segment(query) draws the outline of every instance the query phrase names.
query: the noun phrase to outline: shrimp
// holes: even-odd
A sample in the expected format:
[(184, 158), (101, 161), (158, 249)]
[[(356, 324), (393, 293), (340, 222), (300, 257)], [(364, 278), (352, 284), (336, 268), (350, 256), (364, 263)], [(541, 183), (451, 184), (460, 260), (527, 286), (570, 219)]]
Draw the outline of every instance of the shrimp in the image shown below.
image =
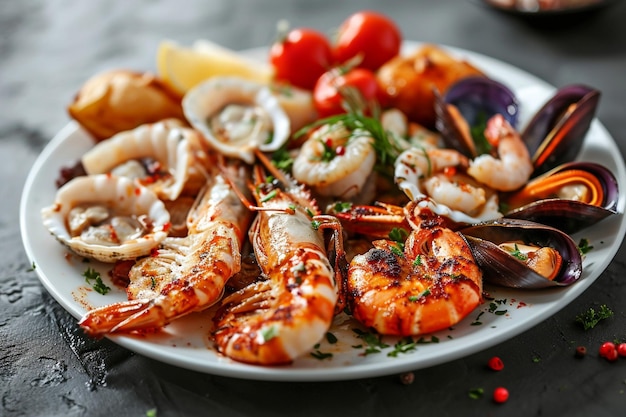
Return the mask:
[[(342, 278), (338, 277), (325, 249), (324, 238), (319, 229), (335, 228), (336, 259), (343, 257), (343, 249), (340, 243), (340, 228), (337, 220), (330, 216), (311, 216), (318, 210), (298, 188), (292, 188), (285, 192), (274, 183), (260, 182), (261, 172), (256, 170), (257, 186), (254, 193), (258, 204), (258, 213), (249, 234), (263, 279), (252, 284), (224, 298), (214, 319), (216, 326), (214, 337), (219, 351), (234, 360), (255, 364), (270, 365), (289, 363), (310, 349), (323, 338), (330, 326), (336, 310)], [(314, 228), (315, 223), (322, 226), (318, 229)]]
[(502, 115), (497, 114), (488, 120), (484, 135), (492, 145), (497, 147), (498, 159), (486, 153), (471, 161), (467, 173), (478, 181), (496, 190), (503, 191), (513, 191), (526, 184), (534, 169), (528, 150), (518, 133)]
[[(189, 313), (203, 310), (214, 304), (222, 295), (226, 281), (241, 269), (241, 247), (251, 219), (250, 212), (241, 203), (239, 197), (221, 174), (216, 174), (207, 184), (191, 209), (187, 222), (188, 235), (184, 237), (168, 237), (162, 242), (156, 254), (137, 261), (129, 273), (130, 283), (127, 289), (129, 300), (94, 309), (85, 314), (79, 323), (86, 333), (93, 336), (116, 333), (126, 333), (139, 330), (156, 330), (176, 319)], [(228, 172), (235, 171), (237, 179), (242, 183), (247, 174), (245, 168), (230, 166)]]
[(477, 182), (463, 173), (469, 163), (468, 159), (456, 150), (437, 148), (424, 149), (410, 148), (402, 153), (395, 161), (395, 180), (399, 187), (407, 196), (411, 200), (420, 200), (422, 205), (426, 205), (436, 214), (449, 217), (456, 222), (473, 223), (494, 219), (503, 216), (498, 210), (498, 195)]
[(311, 187), (318, 195), (348, 199), (354, 197), (362, 191), (373, 170), (376, 160), (376, 155), (373, 145), (374, 139), (366, 130), (358, 129), (351, 132), (341, 123), (323, 125), (316, 130), (302, 146), (300, 151), (294, 162), (292, 172), (296, 180)]
[(409, 235), (402, 250), (393, 242), (386, 240), (373, 241), (374, 248), (365, 253), (354, 257), (349, 266), (347, 284), (348, 304), (353, 316), (365, 326), (373, 328), (382, 335), (411, 336), (435, 332), (456, 324), (474, 310), (482, 301), (482, 273), (475, 261), (469, 247), (461, 235), (443, 226), (446, 221), (427, 209), (420, 208), (414, 201), (405, 208), (406, 213), (415, 213), (416, 220), (410, 222), (414, 228)]

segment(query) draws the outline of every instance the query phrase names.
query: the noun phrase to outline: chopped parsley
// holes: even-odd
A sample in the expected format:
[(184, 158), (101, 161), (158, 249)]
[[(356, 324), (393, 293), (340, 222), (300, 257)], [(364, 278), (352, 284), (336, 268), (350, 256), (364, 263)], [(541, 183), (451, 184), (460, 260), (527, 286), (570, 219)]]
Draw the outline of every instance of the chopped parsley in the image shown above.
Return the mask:
[(413, 266), (421, 266), (422, 264), (421, 257), (422, 256), (418, 254), (414, 261), (413, 262)]
[(337, 154), (336, 155), (336, 150), (331, 146), (330, 141), (327, 141), (320, 139), (319, 140), (323, 147), (323, 151), (321, 157), (320, 155), (320, 160), (323, 162), (329, 162), (333, 160)]
[(418, 295), (416, 296), (410, 296), (408, 297), (409, 301), (414, 302), (415, 302), (422, 298), (431, 294), (431, 292), (429, 288), (426, 289)]
[(390, 246), (390, 250), (395, 256), (399, 257), (403, 257), (404, 255), (402, 248), (399, 246), (402, 244), (396, 243), (391, 245)]
[(515, 257), (516, 258), (521, 261), (525, 261), (528, 259), (527, 255), (521, 252), (518, 247), (517, 244), (514, 244), (514, 250), (509, 252), (511, 256)]
[(277, 326), (271, 326), (268, 328), (266, 328), (261, 331), (261, 335), (263, 338), (264, 342), (266, 342), (278, 336), (278, 331), (276, 327)]
[(86, 283), (90, 284), (95, 291), (103, 295), (107, 294), (111, 289), (111, 288), (106, 285), (103, 281), (99, 272), (90, 267), (83, 273)]
[(326, 352), (322, 352), (318, 349), (316, 349), (320, 346), (318, 345), (317, 344), (314, 351), (310, 353), (311, 356), (319, 360), (330, 359), (334, 356), (332, 355), (334, 354)]
[(331, 332), (327, 332), (325, 336), (326, 336), (326, 341), (327, 339), (328, 343), (333, 344), (337, 343), (338, 341), (337, 337), (332, 333)]
[(155, 408), (146, 411), (146, 417), (157, 417), (157, 411)]
[(508, 310), (498, 310), (499, 304), (498, 302), (490, 302), (488, 311), (496, 315), (504, 315), (506, 314)]
[(473, 388), (475, 389), (470, 389), (468, 394), (471, 399), (481, 399), (484, 394), (484, 389), (482, 388)]
[[(352, 330), (357, 334), (358, 338), (364, 341), (366, 345), (364, 355), (379, 353), (385, 348), (390, 346), (382, 341), (382, 336), (370, 332), (366, 332), (356, 328)], [(360, 348), (364, 346), (359, 345), (353, 347)]]
[(336, 213), (345, 213), (351, 210), (351, 209), (353, 205), (351, 202), (336, 202), (333, 206), (332, 210)]
[(613, 311), (604, 304), (600, 306), (598, 312), (593, 308), (589, 308), (587, 311), (576, 316), (575, 322), (581, 324), (585, 331), (593, 328), (602, 320), (610, 318), (614, 315)]
[(278, 168), (286, 172), (290, 172), (293, 166), (294, 160), (286, 148), (287, 147), (281, 147), (273, 153), (272, 158), (272, 163)]
[(483, 112), (477, 113), (477, 118), (476, 122), (470, 129), (471, 135), (475, 145), (477, 155), (487, 154), (490, 153), (492, 147), (486, 138), (484, 132), (487, 125), (487, 115)]
[(263, 202), (261, 203), (269, 201), (274, 198), (275, 198), (278, 192), (276, 191), (278, 190), (273, 190), (266, 195), (259, 201)]
[(417, 348), (415, 341), (410, 337), (405, 338), (401, 339), (393, 345), (393, 350), (386, 355), (389, 357), (396, 357), (400, 354), (415, 351)]
[(584, 238), (580, 240), (578, 244), (578, 249), (582, 256), (583, 255), (587, 253), (593, 249), (594, 247), (589, 245), (589, 240)]

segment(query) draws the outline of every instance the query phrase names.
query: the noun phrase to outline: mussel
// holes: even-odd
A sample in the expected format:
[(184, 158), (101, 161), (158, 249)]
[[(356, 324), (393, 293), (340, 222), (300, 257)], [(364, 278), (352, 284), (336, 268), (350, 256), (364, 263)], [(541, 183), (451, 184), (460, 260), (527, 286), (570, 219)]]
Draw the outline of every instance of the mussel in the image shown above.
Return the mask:
[(495, 80), (483, 77), (470, 77), (462, 80), (451, 86), (444, 95), (436, 94), (435, 107), (437, 118), (436, 127), (440, 132), (446, 146), (457, 150), (469, 158), (473, 158), (487, 151), (483, 132), (487, 122), (493, 115), (500, 114), (516, 129), (518, 123), (519, 107), (518, 100), (513, 92), (503, 84)]
[(541, 223), (551, 226), (570, 234), (577, 232), (611, 215), (616, 214), (618, 199), (618, 184), (616, 179), (609, 169), (597, 163), (576, 161), (563, 164), (541, 175), (530, 180), (526, 186), (516, 192), (501, 196), (501, 205), (508, 208), (505, 212), (505, 217), (523, 219)]
[(536, 289), (569, 285), (577, 281), (582, 276), (582, 258), (576, 244), (569, 235), (553, 227), (525, 220), (504, 218), (467, 227), (460, 230), (470, 247), (476, 261), (482, 270), (485, 281), (502, 286), (523, 289)]
[(519, 131), (528, 148), (535, 169), (532, 177), (537, 176), (567, 162), (573, 161), (578, 154), (595, 115), (600, 96), (599, 90), (582, 85), (569, 85), (561, 88), (540, 108), (523, 128), (517, 126), (520, 107), (518, 99), (510, 89), (500, 82), (490, 79), (474, 77), (462, 80), (451, 86), (443, 96), (438, 95), (435, 104), (437, 119), (436, 127), (441, 132), (446, 146), (455, 149), (471, 158), (486, 152), (483, 148), (484, 139), (481, 134), (488, 119), (495, 114), (502, 114), (511, 125)]
[(528, 123), (521, 134), (530, 152), (535, 169), (534, 176), (544, 173), (561, 164), (574, 160), (578, 154), (595, 115), (600, 97), (600, 91), (583, 85), (569, 85), (558, 90), (554, 96), (546, 102)]

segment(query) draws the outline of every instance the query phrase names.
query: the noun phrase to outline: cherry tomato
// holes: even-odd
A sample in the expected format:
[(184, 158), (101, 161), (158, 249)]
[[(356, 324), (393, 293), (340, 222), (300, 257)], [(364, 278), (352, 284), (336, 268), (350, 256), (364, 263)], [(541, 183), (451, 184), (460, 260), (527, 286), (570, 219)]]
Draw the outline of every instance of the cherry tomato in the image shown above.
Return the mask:
[(358, 66), (375, 71), (383, 64), (398, 54), (400, 50), (402, 39), (401, 32), (394, 22), (385, 16), (374, 11), (363, 11), (352, 15), (342, 23), (339, 29), (335, 47), (335, 56), (338, 63), (341, 64), (361, 53), (364, 60)]
[(367, 105), (374, 100), (384, 105), (385, 99), (384, 92), (380, 87), (375, 75), (372, 71), (361, 68), (355, 68), (343, 73), (341, 68), (335, 68), (335, 69), (325, 72), (318, 80), (313, 91), (314, 104), (320, 117), (327, 117), (333, 115), (345, 113), (344, 103), (352, 99), (355, 95), (351, 93), (350, 87), (356, 89), (359, 93), (362, 100), (363, 104)]
[(291, 29), (281, 40), (274, 43), (270, 49), (270, 61), (275, 71), (276, 80), (287, 82), (294, 86), (309, 90), (313, 89), (317, 80), (323, 73), (331, 68), (333, 63), (333, 51), (329, 41), (325, 35), (315, 30), (306, 28)]

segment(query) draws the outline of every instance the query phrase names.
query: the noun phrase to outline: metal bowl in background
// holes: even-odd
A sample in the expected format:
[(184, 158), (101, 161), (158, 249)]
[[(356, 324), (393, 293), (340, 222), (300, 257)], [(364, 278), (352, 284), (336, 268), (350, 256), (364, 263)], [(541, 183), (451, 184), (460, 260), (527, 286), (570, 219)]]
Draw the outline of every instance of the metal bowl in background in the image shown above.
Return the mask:
[(560, 26), (578, 22), (590, 18), (598, 12), (611, 5), (618, 2), (615, 0), (474, 0), (474, 2), (482, 5), (502, 13), (521, 18), (531, 23), (540, 25), (547, 24)]

